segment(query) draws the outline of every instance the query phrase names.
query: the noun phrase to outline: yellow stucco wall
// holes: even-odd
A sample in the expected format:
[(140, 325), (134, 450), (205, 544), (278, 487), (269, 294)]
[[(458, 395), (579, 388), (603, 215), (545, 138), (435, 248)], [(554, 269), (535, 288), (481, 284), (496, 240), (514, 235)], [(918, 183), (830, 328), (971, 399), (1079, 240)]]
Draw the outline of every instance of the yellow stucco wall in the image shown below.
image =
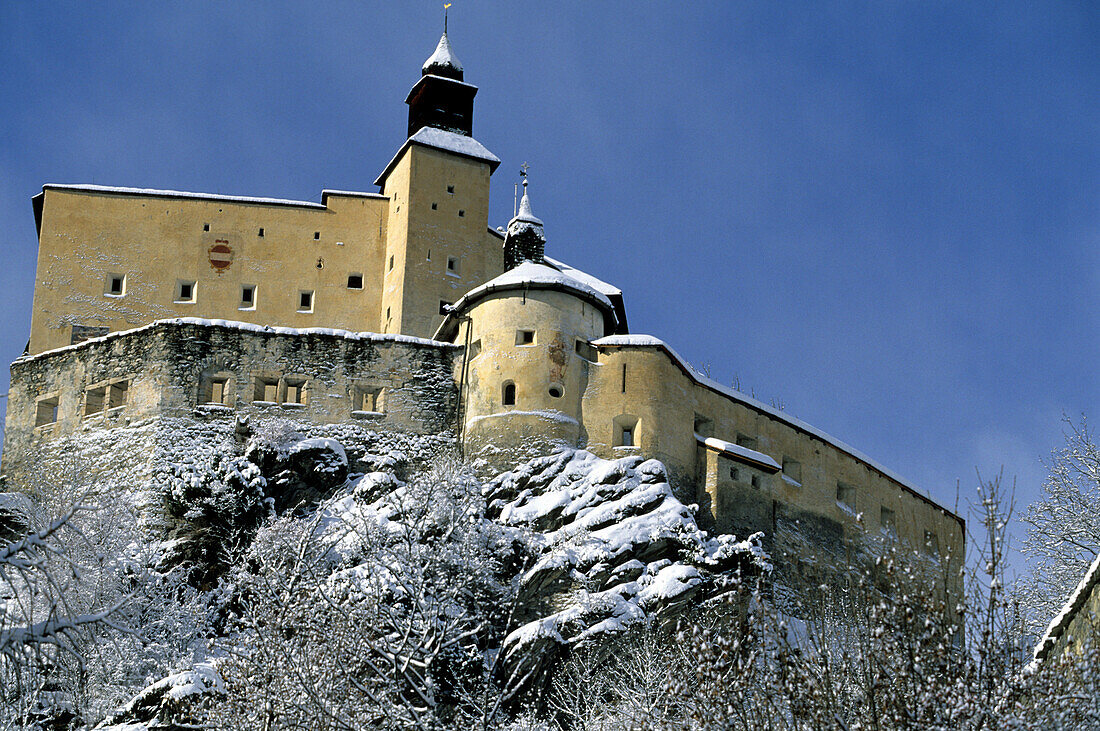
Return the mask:
[[(132, 328), (159, 319), (183, 316), (223, 319), (293, 327), (326, 327), (376, 331), (380, 295), (379, 278), (387, 201), (378, 197), (328, 196), (327, 207), (302, 207), (211, 199), (177, 198), (47, 188), (44, 192), (30, 340), (31, 354), (71, 344), (72, 325), (104, 326), (114, 331)], [(231, 249), (229, 266), (219, 269), (211, 263), (211, 248), (223, 242)], [(124, 293), (118, 297), (107, 292), (110, 275), (125, 276)], [(177, 301), (180, 281), (195, 282), (192, 302)], [(255, 304), (250, 309), (241, 303), (241, 285), (255, 285)], [(300, 312), (299, 291), (314, 291), (312, 312)], [(348, 274), (363, 274), (363, 289), (348, 289)]]
[(383, 331), (430, 337), (441, 322), (440, 302), (454, 303), (461, 295), (504, 271), (501, 240), (488, 231), (488, 210), (490, 167), (488, 163), (417, 145), (411, 145), (383, 182), (383, 189), (391, 199), (388, 221), (380, 322)]

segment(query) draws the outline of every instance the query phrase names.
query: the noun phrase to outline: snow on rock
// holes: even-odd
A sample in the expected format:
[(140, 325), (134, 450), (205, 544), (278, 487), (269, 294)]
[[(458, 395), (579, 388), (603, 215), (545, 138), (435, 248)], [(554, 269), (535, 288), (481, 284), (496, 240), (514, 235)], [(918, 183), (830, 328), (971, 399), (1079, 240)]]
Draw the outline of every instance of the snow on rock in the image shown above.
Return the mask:
[(142, 731), (165, 728), (204, 728), (203, 721), (192, 708), (195, 697), (210, 694), (223, 695), (225, 691), (221, 677), (212, 663), (197, 663), (194, 668), (170, 675), (146, 687), (125, 705), (115, 711), (95, 727), (96, 731)]
[(654, 617), (667, 621), (688, 607), (729, 590), (737, 573), (756, 574), (770, 569), (757, 535), (741, 542), (729, 535), (711, 536), (698, 528), (694, 516), (695, 506), (686, 506), (674, 496), (662, 463), (633, 456), (608, 461), (582, 450), (565, 450), (533, 460), (501, 475), (486, 485), (487, 515), (518, 531), (534, 560), (520, 578), (521, 627), (509, 634), (504, 643), (505, 666), (514, 693), (542, 680), (558, 658), (575, 648)]

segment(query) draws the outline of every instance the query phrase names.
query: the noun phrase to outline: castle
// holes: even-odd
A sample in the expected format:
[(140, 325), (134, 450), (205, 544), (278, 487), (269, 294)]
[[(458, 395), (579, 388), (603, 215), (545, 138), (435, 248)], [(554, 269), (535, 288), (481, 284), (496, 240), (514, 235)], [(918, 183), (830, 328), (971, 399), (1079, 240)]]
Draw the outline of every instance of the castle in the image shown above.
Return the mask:
[(526, 192), (505, 230), (489, 226), (489, 184), (500, 160), (473, 137), (473, 87), (444, 34), (409, 93), (407, 138), (375, 181), (379, 192), (322, 191), (319, 203), (86, 185), (47, 185), (32, 199), (39, 247), (28, 352), (12, 364), (2, 467), (9, 489), (26, 489), (41, 445), (77, 434), (171, 416), (221, 420), (277, 413), (319, 423), (366, 423), (373, 428), (456, 434), (466, 453), (501, 462), (528, 449), (564, 444), (610, 457), (637, 455), (664, 461), (675, 489), (700, 507), (700, 522), (727, 533), (762, 530), (769, 536), (790, 525), (820, 547), (837, 547), (866, 534), (904, 542), (946, 568), (963, 560), (964, 521), (915, 487), (848, 445), (793, 417), (706, 378), (658, 338), (629, 333), (622, 291), (546, 255), (546, 234)]

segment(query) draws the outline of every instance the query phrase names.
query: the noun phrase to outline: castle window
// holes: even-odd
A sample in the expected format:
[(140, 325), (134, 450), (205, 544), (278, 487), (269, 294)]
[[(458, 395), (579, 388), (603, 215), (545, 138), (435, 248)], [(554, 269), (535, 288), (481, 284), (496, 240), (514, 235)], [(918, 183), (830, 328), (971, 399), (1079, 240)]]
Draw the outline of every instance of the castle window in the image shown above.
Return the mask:
[(465, 217), (465, 210), (461, 209), (458, 212), (458, 216), (461, 217)]
[(626, 394), (627, 378), (627, 364), (623, 362), (622, 366), (621, 379), (621, 392)]
[(735, 482), (740, 482), (740, 472), (739, 468), (731, 467), (730, 470), (730, 479)]
[(736, 445), (749, 449), (756, 450), (758, 443), (757, 439), (742, 433), (738, 433), (736, 439)]
[(127, 399), (129, 383), (126, 379), (109, 384), (107, 391), (107, 395), (108, 399), (107, 408), (112, 409), (120, 408), (125, 405)]
[(120, 297), (125, 295), (126, 280), (126, 276), (122, 274), (112, 274), (106, 276), (104, 294), (108, 296), (115, 296)]
[(440, 299), (439, 304), (439, 314), (444, 316), (449, 314), (452, 303)]
[(459, 276), (459, 260), (457, 257), (449, 256), (447, 259), (447, 273), (453, 276)]
[(352, 289), (363, 289), (363, 275), (360, 273), (353, 273), (348, 275), (347, 284), (347, 288)]
[(782, 463), (782, 472), (789, 485), (791, 481), (801, 484), (802, 480), (801, 463), (788, 457), (784, 457)]
[(248, 310), (254, 310), (256, 303), (256, 289), (255, 285), (242, 285), (241, 289), (239, 309)]
[(438, 206), (436, 202), (432, 202), (431, 205), (431, 210), (437, 210), (438, 208)]
[(476, 358), (480, 355), (481, 349), (481, 340), (480, 339), (473, 341), (470, 345), (468, 359), (472, 360)]
[(36, 403), (36, 413), (35, 426), (37, 427), (55, 423), (58, 417), (58, 396), (54, 396), (40, 399)]
[(850, 509), (855, 507), (855, 487), (849, 484), (837, 481), (836, 490), (836, 502), (842, 506)]
[(619, 447), (632, 447), (636, 445), (638, 440), (638, 421), (637, 417), (626, 414), (613, 418), (613, 436), (614, 446)]
[(517, 330), (515, 344), (518, 346), (534, 345), (535, 341), (535, 330)]
[(210, 231), (210, 227), (209, 223), (204, 223), (203, 226), (203, 230), (204, 232), (208, 232)]
[(312, 291), (301, 290), (299, 293), (299, 299), (298, 312), (307, 313), (313, 312), (314, 302), (314, 292)]
[(924, 530), (924, 548), (926, 553), (933, 556), (940, 556), (938, 537), (936, 533), (932, 531)]
[(188, 280), (177, 280), (175, 302), (180, 303), (194, 303), (196, 300), (196, 282)]
[(510, 381), (503, 383), (502, 392), (502, 404), (506, 406), (514, 406), (516, 402), (516, 388), (514, 383)]
[(356, 388), (353, 397), (353, 410), (374, 413), (380, 413), (384, 412), (384, 407), (383, 390), (378, 387), (371, 387), (361, 386)]
[(320, 232), (318, 231), (317, 230), (314, 234), (314, 240), (319, 240), (320, 238)]
[(388, 261), (388, 271), (392, 271), (394, 267), (394, 255), (391, 254)]
[(104, 410), (106, 401), (106, 389), (103, 385), (98, 387), (88, 389), (85, 394), (85, 402), (84, 415), (89, 416), (100, 413)]
[(277, 401), (278, 389), (278, 379), (269, 377), (257, 376), (254, 381), (253, 397), (253, 401), (273, 403)]
[(762, 479), (760, 475), (754, 474), (751, 477), (751, 484), (753, 488), (759, 489), (762, 484)]
[(229, 379), (225, 376), (218, 376), (210, 379), (208, 392), (206, 395), (206, 403), (221, 404), (225, 405), (229, 403), (228, 397), (229, 395)]
[(427, 261), (431, 261), (431, 249), (429, 248), (426, 253), (426, 259)]
[(258, 237), (262, 237), (261, 238), (265, 236), (265, 231), (263, 227), (258, 228)]
[(560, 384), (552, 384), (548, 390), (549, 395), (553, 398), (560, 398), (563, 396), (564, 392), (563, 386)]
[(455, 186), (453, 185), (448, 185), (447, 188), (447, 193), (453, 195), (455, 192)]
[(282, 403), (287, 404), (294, 404), (305, 405), (307, 402), (307, 396), (306, 381), (303, 379), (287, 379), (285, 385), (283, 396)]
[(387, 306), (386, 311), (386, 320), (388, 321), (391, 317), (391, 308)]
[(713, 421), (697, 413), (695, 413), (693, 421), (693, 427), (694, 433), (705, 438), (713, 436)]
[(897, 536), (896, 515), (894, 511), (883, 506), (880, 511), (880, 530), (889, 537), (896, 538)]
[(586, 341), (578, 338), (575, 342), (575, 352), (581, 357), (591, 362), (596, 362), (598, 359), (598, 352), (596, 348)]

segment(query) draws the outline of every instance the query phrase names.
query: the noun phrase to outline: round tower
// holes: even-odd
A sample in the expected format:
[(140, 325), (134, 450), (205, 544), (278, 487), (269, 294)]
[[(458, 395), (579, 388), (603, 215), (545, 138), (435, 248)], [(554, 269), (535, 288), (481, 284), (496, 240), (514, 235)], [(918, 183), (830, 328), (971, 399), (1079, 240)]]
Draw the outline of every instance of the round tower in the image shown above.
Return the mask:
[(590, 341), (615, 331), (615, 309), (606, 295), (546, 262), (542, 257), (543, 225), (533, 214), (526, 193), (519, 214), (510, 222), (505, 243), (506, 257), (523, 257), (515, 267), (464, 295), (447, 315), (436, 336), (466, 346), (460, 379), (462, 386), (459, 427), (467, 454), (479, 454), (503, 462), (526, 453), (545, 452), (550, 445), (582, 446), (588, 442), (582, 426), (582, 401), (591, 368), (598, 368)]

